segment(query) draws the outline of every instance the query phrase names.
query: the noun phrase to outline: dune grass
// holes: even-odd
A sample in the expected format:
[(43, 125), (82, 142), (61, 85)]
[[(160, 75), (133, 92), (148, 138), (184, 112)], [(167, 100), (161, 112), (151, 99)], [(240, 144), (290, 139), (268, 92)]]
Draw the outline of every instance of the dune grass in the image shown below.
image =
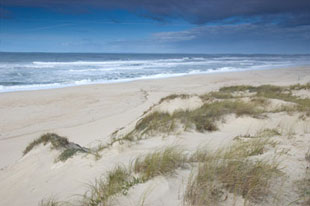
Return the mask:
[[(94, 183), (89, 185), (89, 191), (85, 193), (82, 199), (78, 205), (85, 206), (100, 206), (111, 205), (111, 201), (118, 195), (127, 195), (129, 189), (138, 184), (143, 183), (156, 176), (161, 175), (173, 175), (176, 169), (184, 166), (185, 162), (185, 157), (182, 150), (176, 147), (169, 147), (155, 152), (154, 152), (142, 157), (138, 157), (132, 164), (129, 169), (123, 166), (118, 166), (108, 173), (106, 178), (97, 179)], [(138, 175), (138, 177), (133, 174), (133, 172)]]
[(265, 160), (253, 160), (248, 158), (250, 157), (260, 155), (265, 152), (265, 148), (269, 145), (275, 145), (272, 141), (268, 139), (253, 138), (246, 141), (238, 141), (228, 148), (211, 153), (207, 153), (201, 150), (193, 154), (191, 158), (191, 161), (200, 163), (198, 167), (198, 171), (190, 177), (188, 183), (184, 197), (184, 201), (186, 205), (216, 205), (227, 199), (227, 192), (242, 196), (246, 201), (250, 201), (254, 203), (262, 202), (269, 194), (269, 187), (271, 179), (280, 173), (277, 162), (269, 162)]
[(309, 170), (308, 173), (305, 178), (298, 182), (300, 197), (301, 201), (301, 205), (306, 206), (310, 206), (310, 176), (309, 172), (310, 174)]
[(306, 171), (305, 177), (300, 180), (296, 182), (298, 189), (300, 199), (299, 200), (300, 205), (305, 206), (310, 206), (310, 171)]
[(74, 148), (68, 148), (66, 149), (62, 152), (61, 153), (58, 157), (57, 160), (59, 161), (63, 161), (63, 162), (72, 157), (78, 152), (79, 152), (79, 150)]
[(269, 147), (275, 147), (278, 143), (268, 138), (254, 138), (246, 141), (242, 140), (241, 140), (237, 143), (234, 144), (226, 149), (227, 151), (223, 154), (223, 158), (227, 159), (236, 158), (236, 159), (245, 158), (252, 156), (255, 156), (263, 154), (267, 149)]
[(292, 95), (292, 90), (310, 89), (310, 83), (308, 83), (303, 85), (299, 84), (288, 86), (289, 87), (284, 86), (264, 85), (255, 87), (253, 86), (248, 85), (234, 86), (224, 87), (219, 90), (219, 92), (227, 93), (242, 92), (246, 92), (255, 93), (256, 98), (257, 97), (263, 97), (269, 99), (277, 99), (282, 100), (288, 102), (294, 103), (298, 106), (294, 110), (300, 112), (305, 112), (309, 117), (310, 113), (310, 99), (308, 98), (298, 98), (300, 97)]
[(135, 126), (134, 130), (126, 134), (122, 139), (132, 141), (140, 138), (145, 135), (148, 136), (154, 135), (162, 133), (167, 134), (174, 132), (178, 129), (188, 130), (189, 129), (194, 129), (199, 132), (211, 131), (215, 131), (218, 129), (215, 121), (219, 121), (224, 116), (230, 114), (234, 114), (238, 116), (249, 115), (249, 116), (258, 117), (264, 112), (257, 103), (253, 102), (247, 102), (239, 100), (226, 100), (218, 102), (206, 103), (197, 109), (190, 111), (186, 110), (186, 111), (181, 110), (177, 111), (172, 114), (165, 112), (160, 112), (156, 111), (149, 114), (142, 118)]
[(126, 168), (122, 166), (118, 166), (107, 174), (107, 178), (105, 179), (100, 179), (96, 180), (94, 184), (89, 185), (90, 189), (83, 197), (83, 198), (80, 203), (81, 206), (83, 205), (92, 206), (102, 206), (109, 205), (112, 197), (120, 193), (126, 189), (125, 187), (128, 182), (129, 182), (131, 177), (130, 173)]
[(309, 163), (310, 163), (310, 149), (309, 149), (305, 156), (306, 161)]
[(191, 95), (187, 94), (173, 94), (169, 95), (163, 98), (161, 98), (158, 104), (161, 104), (163, 102), (173, 100), (177, 98), (183, 99), (187, 99), (191, 97)]
[(63, 148), (64, 147), (68, 145), (69, 143), (68, 139), (64, 137), (62, 137), (56, 134), (52, 133), (47, 133), (34, 140), (27, 146), (23, 152), (24, 155), (31, 151), (32, 149), (41, 144), (46, 145), (47, 143), (51, 143), (52, 147), (55, 149)]
[(67, 138), (65, 137), (60, 136), (54, 133), (47, 133), (34, 140), (27, 146), (23, 152), (23, 155), (25, 155), (29, 152), (34, 148), (41, 144), (45, 145), (49, 143), (51, 144), (51, 148), (54, 149), (59, 150), (61, 151), (60, 155), (56, 158), (56, 161), (65, 161), (70, 158), (74, 156), (75, 154), (79, 152), (83, 153), (87, 153), (89, 149), (80, 146), (74, 143), (69, 142)]
[(279, 129), (273, 128), (274, 129), (268, 128), (266, 129), (260, 130), (257, 134), (258, 137), (270, 137), (279, 136), (282, 134), (277, 130)]
[(244, 161), (236, 160), (222, 161), (215, 159), (206, 162), (199, 167), (197, 175), (189, 181), (185, 197), (185, 201), (190, 205), (215, 205), (221, 200), (226, 198), (222, 196), (226, 193), (226, 190), (231, 193), (242, 196), (246, 200), (254, 202), (261, 202), (269, 193), (268, 189), (271, 178), (278, 173), (277, 165), (273, 165), (263, 161), (258, 161), (242, 160)]
[(230, 93), (226, 92), (222, 92), (216, 91), (215, 92), (211, 92), (204, 95), (199, 96), (203, 99), (201, 100), (209, 100), (210, 98), (223, 99), (231, 99), (235, 97)]
[(139, 157), (134, 161), (132, 166), (133, 170), (135, 173), (139, 173), (143, 180), (148, 180), (156, 176), (163, 175), (173, 175), (176, 169), (185, 167), (186, 161), (186, 157), (183, 150), (177, 147), (168, 147), (163, 150), (159, 150), (151, 153), (145, 156)]
[[(144, 112), (143, 116), (136, 124), (134, 129), (122, 136), (114, 137), (110, 143), (100, 148), (105, 148), (111, 146), (114, 142), (132, 141), (136, 141), (148, 136), (154, 136), (160, 134), (164, 134), (169, 135), (178, 132), (187, 131), (193, 129), (199, 132), (210, 132), (218, 130), (217, 122), (221, 120), (225, 115), (234, 114), (238, 117), (246, 115), (256, 118), (266, 117), (267, 113), (284, 112), (290, 113), (297, 112), (301, 112), (307, 116), (310, 116), (310, 99), (302, 99), (292, 94), (292, 90), (309, 89), (310, 83), (302, 85), (298, 84), (286, 87), (284, 86), (264, 85), (258, 86), (242, 85), (223, 87), (218, 90), (220, 91), (211, 92), (198, 96), (203, 100), (204, 104), (199, 108), (190, 111), (178, 110), (171, 114), (166, 112), (155, 111), (150, 113), (151, 109)], [(294, 103), (294, 105), (284, 105), (271, 111), (269, 111), (267, 106), (270, 104), (270, 99), (277, 99), (285, 101), (289, 103)], [(158, 104), (160, 103), (178, 98), (186, 99), (191, 97), (191, 95), (185, 94), (173, 94), (161, 99)]]
[(299, 195), (301, 201), (300, 202), (301, 205), (306, 206), (310, 206), (310, 148), (307, 153), (305, 155), (305, 160), (307, 161), (308, 165), (308, 166), (306, 169), (304, 178), (296, 182), (298, 187)]
[(292, 90), (305, 90), (310, 89), (310, 81), (309, 83), (303, 84), (299, 84), (291, 85), (289, 88)]
[(38, 205), (41, 206), (63, 206), (64, 204), (56, 200), (54, 199), (56, 198), (49, 198), (47, 199), (41, 200)]

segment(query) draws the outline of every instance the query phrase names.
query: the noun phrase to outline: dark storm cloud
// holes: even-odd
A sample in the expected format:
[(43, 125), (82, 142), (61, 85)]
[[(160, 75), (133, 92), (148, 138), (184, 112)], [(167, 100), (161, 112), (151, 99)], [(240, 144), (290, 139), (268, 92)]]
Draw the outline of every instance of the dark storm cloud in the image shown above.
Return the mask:
[(147, 17), (159, 20), (174, 17), (182, 18), (190, 22), (197, 24), (201, 24), (214, 21), (228, 20), (232, 22), (247, 19), (255, 18), (255, 21), (259, 23), (263, 23), (267, 21), (271, 22), (277, 19), (279, 23), (291, 25), (306, 24), (310, 24), (310, 0), (111, 0), (95, 0), (91, 1), (79, 0), (10, 0), (0, 3), (4, 6), (18, 6), (41, 7), (54, 9), (69, 10), (80, 8), (98, 8), (114, 9), (116, 8), (125, 9)]

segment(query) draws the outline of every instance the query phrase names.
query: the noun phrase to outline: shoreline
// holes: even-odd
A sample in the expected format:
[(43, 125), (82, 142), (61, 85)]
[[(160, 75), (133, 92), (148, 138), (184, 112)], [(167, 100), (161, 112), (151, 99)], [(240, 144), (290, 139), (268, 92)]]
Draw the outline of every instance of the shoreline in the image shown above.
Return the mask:
[[(48, 90), (60, 89), (77, 87), (81, 87), (95, 85), (110, 85), (134, 82), (141, 81), (167, 79), (183, 77), (192, 76), (210, 75), (219, 74), (226, 74), (240, 72), (259, 71), (278, 70), (299, 68), (310, 67), (310, 65), (301, 65), (297, 66), (291, 66), (279, 67), (281, 66), (271, 68), (267, 67), (252, 69), (237, 70), (227, 71), (219, 71), (215, 70), (213, 73), (213, 71), (193, 73), (189, 73), (171, 74), (170, 76), (154, 77), (157, 76), (161, 76), (162, 74), (151, 76), (142, 77), (130, 79), (113, 80), (97, 81), (81, 80), (76, 82), (82, 82), (77, 84), (73, 83), (69, 84), (53, 83), (44, 85), (24, 85), (28, 88), (16, 89), (9, 89), (11, 88), (3, 89), (6, 91), (0, 91), (0, 95), (3, 93), (9, 93), (20, 92)], [(15, 86), (10, 86), (13, 87), (24, 87), (19, 85), (13, 85)], [(5, 87), (7, 86), (0, 85), (0, 87)], [(58, 85), (56, 86), (51, 86), (53, 85)], [(87, 83), (82, 83), (85, 82)]]
[[(12, 142), (11, 148), (15, 147), (13, 139), (17, 141), (18, 153), (11, 156), (16, 160), (20, 156), (22, 147), (33, 138), (38, 136), (45, 132), (55, 131), (68, 136), (72, 136), (78, 143), (89, 144), (105, 134), (110, 134), (117, 128), (127, 124), (131, 119), (138, 118), (144, 111), (157, 102), (163, 97), (175, 93), (203, 93), (218, 89), (223, 86), (237, 84), (249, 84), (253, 85), (268, 84), (286, 85), (290, 84), (310, 82), (310, 67), (295, 67), (279, 69), (257, 70), (199, 75), (190, 75), (161, 79), (141, 80), (111, 84), (100, 84), (86, 85), (45, 90), (23, 91), (0, 93), (0, 113), (3, 114), (0, 118), (0, 142), (3, 143), (0, 147), (0, 151), (9, 152), (9, 147), (5, 147), (4, 141)], [(113, 125), (100, 128), (97, 124), (110, 124), (107, 116), (114, 121), (120, 117), (124, 119)], [(10, 158), (5, 158), (0, 161), (0, 168), (12, 161)], [(123, 117), (126, 112), (132, 115)], [(89, 131), (89, 124), (94, 128)], [(24, 141), (19, 142), (20, 138)]]
[[(200, 94), (216, 90), (224, 86), (245, 84), (254, 85), (267, 84), (284, 85), (310, 82), (310, 67), (294, 67), (290, 68), (261, 70), (254, 70), (238, 72), (230, 72), (199, 75), (189, 75), (177, 77), (159, 79), (141, 80), (111, 84), (94, 84), (44, 90), (22, 91), (0, 93), (0, 113), (3, 114), (0, 118), (0, 143), (0, 151), (6, 152), (12, 154), (12, 158), (4, 158), (0, 159), (0, 168), (17, 159), (21, 154), (22, 148), (32, 139), (46, 132), (56, 132), (71, 137), (77, 142), (85, 145), (90, 144), (103, 136), (110, 134), (116, 129), (121, 127), (127, 124), (135, 118), (137, 118), (150, 107), (162, 98), (171, 94), (189, 93), (196, 94)], [(15, 148), (18, 152), (14, 154), (10, 152), (10, 148)], [(6, 147), (5, 142), (10, 142), (11, 147)], [(119, 117), (123, 119), (118, 121)]]

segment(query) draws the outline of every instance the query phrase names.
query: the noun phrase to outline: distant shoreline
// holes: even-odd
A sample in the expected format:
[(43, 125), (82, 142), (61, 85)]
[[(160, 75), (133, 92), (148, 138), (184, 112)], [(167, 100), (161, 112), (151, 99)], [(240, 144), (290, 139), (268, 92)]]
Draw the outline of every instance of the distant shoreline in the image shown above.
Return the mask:
[(105, 54), (53, 53), (49, 54), (45, 53), (2, 53), (0, 56), (0, 93), (5, 92), (36, 90), (44, 90), (48, 89), (97, 84), (111, 84), (122, 82), (130, 82), (140, 80), (158, 79), (175, 77), (193, 75), (199, 75), (219, 73), (243, 71), (276, 69), (292, 67), (297, 67), (305, 65), (310, 65), (310, 55), (253, 55), (249, 54), (245, 55), (237, 55), (229, 54), (225, 55), (209, 54)]
[(50, 90), (67, 88), (80, 87), (92, 85), (99, 85), (116, 84), (132, 82), (153, 80), (166, 79), (182, 77), (191, 76), (209, 75), (216, 74), (225, 74), (229, 73), (253, 71), (274, 70), (294, 68), (298, 68), (309, 67), (310, 65), (301, 65), (303, 66), (298, 65), (300, 66), (280, 67), (276, 67), (270, 68), (271, 67), (252, 69), (239, 70), (225, 71), (219, 71), (215, 70), (210, 72), (190, 73), (184, 74), (159, 75), (149, 76), (139, 78), (127, 79), (114, 80), (98, 81), (90, 81), (86, 80), (76, 81), (76, 83), (72, 84), (63, 84), (57, 83), (49, 84), (43, 85), (45, 84), (37, 85), (22, 85), (10, 86), (14, 88), (11, 88), (3, 89), (4, 85), (0, 85), (0, 95), (3, 93), (21, 92), (28, 91), (33, 91)]

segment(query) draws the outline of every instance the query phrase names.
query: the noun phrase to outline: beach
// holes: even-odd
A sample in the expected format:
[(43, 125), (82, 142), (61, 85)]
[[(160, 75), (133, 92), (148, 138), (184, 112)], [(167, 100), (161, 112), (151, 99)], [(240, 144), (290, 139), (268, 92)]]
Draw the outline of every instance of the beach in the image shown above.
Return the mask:
[[(292, 193), (289, 189), (293, 182), (303, 175), (307, 162), (304, 158), (304, 154), (309, 149), (310, 137), (308, 129), (309, 117), (302, 121), (298, 121), (299, 115), (295, 114), (290, 115), (281, 113), (270, 114), (270, 118), (258, 119), (246, 116), (236, 117), (230, 114), (220, 124), (218, 131), (202, 133), (187, 131), (176, 134), (156, 135), (151, 138), (144, 138), (136, 143), (116, 143), (100, 152), (101, 159), (97, 160), (91, 155), (83, 154), (78, 154), (64, 162), (55, 162), (58, 153), (47, 145), (38, 147), (23, 156), (23, 151), (28, 144), (45, 133), (55, 133), (61, 136), (67, 137), (69, 141), (88, 148), (109, 142), (114, 131), (130, 131), (146, 111), (165, 97), (172, 94), (180, 94), (201, 95), (227, 86), (240, 85), (250, 85), (254, 86), (267, 85), (286, 86), (298, 84), (305, 84), (310, 82), (310, 66), (284, 68), (204, 74), (157, 79), (139, 80), (130, 82), (84, 85), (80, 86), (32, 91), (23, 91), (0, 93), (0, 197), (0, 205), (18, 206), (23, 205), (37, 205), (41, 200), (52, 196), (58, 199), (67, 201), (76, 199), (76, 195), (84, 194), (87, 189), (87, 184), (94, 181), (119, 164), (127, 165), (136, 157), (166, 146), (179, 145), (190, 151), (202, 145), (215, 149), (230, 144), (233, 138), (239, 135), (252, 134), (265, 127), (287, 130), (289, 124), (296, 124), (294, 140), (288, 138), (277, 140), (281, 142), (279, 147), (289, 149), (284, 171), (288, 177), (288, 181), (283, 184), (283, 189), (281, 203), (293, 202), (296, 197), (297, 193)], [(178, 169), (177, 175), (170, 177), (160, 175), (129, 190), (127, 195), (116, 198), (116, 205), (139, 205), (145, 195), (144, 205), (181, 205), (184, 200), (181, 196), (186, 191), (186, 181), (191, 169)], [(200, 105), (199, 100), (193, 98), (189, 102), (176, 101), (163, 108), (168, 111), (175, 111), (179, 107), (191, 110)], [(299, 94), (306, 98), (310, 98), (310, 90), (302, 90)], [(238, 206), (242, 204), (244, 200), (238, 196), (236, 200)], [(229, 195), (225, 204), (229, 205), (233, 199)]]

